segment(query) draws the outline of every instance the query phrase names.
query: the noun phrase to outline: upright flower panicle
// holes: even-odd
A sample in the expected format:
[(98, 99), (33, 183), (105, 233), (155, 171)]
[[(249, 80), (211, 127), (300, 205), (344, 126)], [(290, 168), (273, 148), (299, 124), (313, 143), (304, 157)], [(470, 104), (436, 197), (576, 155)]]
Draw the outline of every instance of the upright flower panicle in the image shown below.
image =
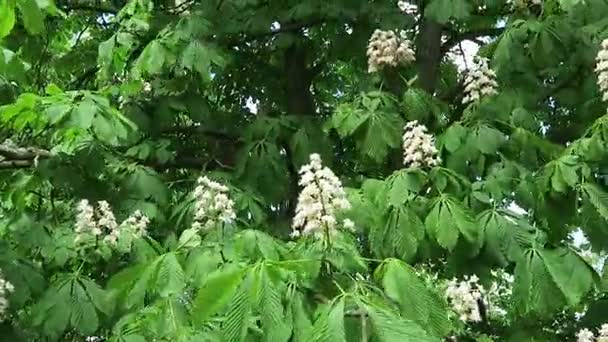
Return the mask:
[(406, 168), (433, 167), (438, 165), (441, 161), (438, 155), (433, 136), (425, 132), (427, 131), (426, 126), (419, 124), (416, 120), (406, 123), (404, 128), (403, 143), (403, 162)]
[(143, 214), (140, 210), (137, 210), (123, 222), (123, 225), (126, 225), (132, 228), (134, 232), (134, 235), (140, 237), (146, 234), (148, 225), (150, 222), (149, 218)]
[(194, 191), (195, 203), (195, 207), (194, 220), (192, 228), (197, 229), (210, 229), (216, 226), (217, 223), (231, 223), (236, 217), (233, 207), (234, 203), (228, 196), (228, 187), (212, 180), (206, 177), (200, 177), (197, 181), (198, 184)]
[(586, 328), (581, 329), (576, 335), (577, 339), (577, 342), (608, 342), (608, 323), (604, 323), (598, 330), (598, 334), (597, 336), (590, 330)]
[[(329, 168), (322, 165), (322, 161), (319, 154), (310, 154), (310, 163), (303, 166), (299, 171), (300, 175), (299, 185), (304, 187), (299, 195), (295, 215), (292, 226), (293, 229), (292, 236), (297, 237), (301, 235), (313, 235), (317, 237), (322, 237), (326, 234), (334, 234), (337, 230), (338, 220), (337, 215), (341, 212), (350, 209), (351, 205), (347, 198), (341, 182)], [(354, 223), (347, 219), (342, 222), (342, 226), (347, 229), (354, 229)]]
[(477, 57), (475, 60), (475, 68), (468, 73), (465, 78), (465, 85), (463, 102), (464, 104), (477, 101), (486, 96), (492, 96), (497, 94), (498, 85), (496, 81), (496, 74), (488, 65), (488, 60), (485, 58)]
[(608, 323), (603, 323), (605, 324), (602, 324), (599, 330), (599, 335), (597, 339), (597, 342), (608, 342)]
[(413, 15), (415, 15), (417, 13), (418, 7), (417, 5), (409, 3), (410, 2), (404, 1), (398, 1), (397, 5), (401, 11), (402, 12), (406, 14)]
[(414, 52), (411, 48), (411, 43), (407, 38), (404, 31), (401, 31), (399, 35), (392, 30), (384, 31), (376, 29), (372, 35), (369, 41), (367, 49), (368, 65), (368, 72), (372, 73), (380, 70), (386, 66), (395, 67), (399, 65), (405, 65), (416, 60)]
[(470, 277), (465, 276), (464, 280), (460, 281), (453, 279), (449, 282), (445, 293), (453, 309), (458, 315), (460, 320), (464, 322), (480, 322), (482, 319), (479, 303), (485, 304), (485, 291), (482, 286), (478, 283), (479, 279), (474, 275)]
[(8, 298), (8, 295), (14, 291), (14, 287), (9, 281), (5, 280), (3, 275), (1, 271), (0, 272), (0, 321), (3, 319), (9, 306)]
[(581, 329), (577, 334), (577, 342), (594, 342), (595, 338), (595, 336), (593, 332), (588, 329), (584, 328), (586, 329)]
[(597, 73), (598, 80), (597, 82), (599, 89), (602, 94), (602, 101), (608, 101), (608, 38), (602, 41), (596, 60), (597, 62), (595, 70)]
[(76, 241), (79, 241), (86, 234), (91, 234), (95, 236), (101, 235), (102, 232), (97, 223), (95, 219), (95, 214), (93, 206), (90, 205), (88, 200), (84, 199), (78, 203), (77, 208), (77, 212), (75, 229), (76, 235)]
[(101, 240), (111, 246), (115, 246), (121, 235), (126, 233), (138, 237), (140, 237), (145, 234), (150, 220), (138, 210), (132, 215), (120, 224), (117, 223), (116, 219), (111, 207), (107, 201), (101, 201), (97, 202), (98, 205), (97, 210), (90, 204), (88, 200), (84, 199), (78, 203), (75, 230), (76, 235), (75, 242), (79, 243), (86, 239), (87, 236), (102, 237)]

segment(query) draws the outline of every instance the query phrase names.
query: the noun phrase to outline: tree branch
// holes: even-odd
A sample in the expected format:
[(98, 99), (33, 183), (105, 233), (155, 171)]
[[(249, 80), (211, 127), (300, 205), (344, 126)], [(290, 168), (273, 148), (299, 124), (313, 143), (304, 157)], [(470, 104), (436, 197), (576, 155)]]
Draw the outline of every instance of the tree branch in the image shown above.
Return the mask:
[(114, 3), (107, 1), (75, 1), (57, 1), (57, 7), (67, 12), (80, 10), (96, 12), (100, 13), (117, 14), (121, 7), (117, 7)]
[(504, 32), (505, 28), (494, 28), (489, 28), (472, 31), (462, 32), (452, 32), (450, 36), (446, 42), (441, 46), (441, 53), (443, 54), (447, 52), (457, 45), (461, 42), (467, 40), (474, 40), (479, 37), (486, 36), (491, 36), (493, 37), (501, 35)]

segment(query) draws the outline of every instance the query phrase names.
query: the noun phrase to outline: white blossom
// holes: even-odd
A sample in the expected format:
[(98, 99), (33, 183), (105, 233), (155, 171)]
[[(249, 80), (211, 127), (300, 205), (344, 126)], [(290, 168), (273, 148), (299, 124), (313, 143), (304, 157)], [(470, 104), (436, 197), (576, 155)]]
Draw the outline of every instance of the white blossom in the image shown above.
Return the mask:
[(197, 181), (198, 184), (194, 191), (195, 202), (194, 211), (194, 221), (192, 225), (193, 229), (211, 229), (218, 223), (231, 223), (236, 217), (233, 207), (234, 203), (228, 196), (228, 187), (212, 180), (205, 176), (199, 178)]
[(608, 101), (608, 38), (602, 41), (596, 60), (597, 62), (595, 70), (597, 74), (598, 79), (597, 83), (600, 91), (602, 94), (602, 101)]
[(133, 228), (135, 236), (142, 236), (146, 234), (148, 225), (150, 222), (149, 218), (143, 214), (140, 210), (137, 210), (123, 222), (123, 224)]
[(584, 328), (585, 329), (581, 329), (577, 334), (577, 342), (594, 342), (594, 340), (595, 336), (594, 336), (593, 332), (588, 329)]
[(4, 317), (9, 306), (9, 302), (7, 297), (10, 293), (14, 292), (14, 287), (10, 282), (5, 279), (1, 271), (0, 272), (0, 319)]
[(87, 342), (99, 342), (103, 340), (103, 338), (98, 336), (87, 336), (85, 340)]
[(602, 324), (599, 330), (599, 334), (597, 338), (597, 342), (608, 342), (608, 323), (603, 323), (605, 324)]
[[(329, 168), (323, 166), (321, 158), (319, 154), (310, 154), (310, 163), (301, 167), (299, 185), (303, 187), (299, 195), (295, 214), (292, 225), (293, 230), (292, 237), (298, 237), (302, 235), (313, 235), (317, 237), (322, 237), (326, 234), (333, 234), (337, 231), (338, 225), (338, 220), (337, 215), (346, 210), (350, 209), (351, 205), (347, 199), (341, 182)], [(342, 226), (347, 229), (354, 229), (354, 223), (348, 219), (342, 220)]]
[(407, 39), (404, 30), (399, 35), (392, 30), (384, 31), (376, 29), (372, 35), (369, 41), (367, 49), (368, 65), (368, 72), (372, 73), (380, 70), (385, 66), (396, 67), (399, 65), (404, 65), (415, 61), (415, 56), (414, 52), (411, 48), (411, 42)]
[(97, 210), (89, 204), (89, 200), (83, 199), (77, 204), (77, 212), (75, 228), (74, 230), (76, 234), (75, 241), (77, 243), (81, 242), (86, 236), (100, 237), (102, 241), (112, 247), (116, 246), (121, 234), (129, 234), (136, 237), (140, 237), (145, 234), (150, 220), (138, 210), (120, 224), (117, 223), (115, 216), (110, 205), (107, 201), (97, 201), (98, 205)]
[(151, 83), (146, 81), (146, 82), (143, 83), (143, 90), (145, 93), (149, 93), (153, 90), (152, 89)]
[(478, 283), (479, 279), (476, 275), (470, 276), (472, 277), (465, 276), (464, 280), (460, 281), (453, 279), (449, 281), (445, 294), (448, 299), (453, 310), (457, 313), (460, 320), (464, 322), (478, 322), (482, 321), (479, 303), (485, 303), (485, 292), (482, 286)]
[(91, 234), (97, 236), (101, 234), (101, 230), (98, 226), (94, 214), (94, 208), (90, 205), (88, 200), (84, 199), (78, 203), (77, 207), (76, 226), (75, 224), (76, 241), (78, 241), (82, 238), (84, 234)]
[(436, 148), (433, 136), (427, 133), (426, 134), (427, 128), (415, 120), (407, 123), (404, 128), (404, 133), (402, 138), (403, 142), (403, 162), (406, 168), (433, 167), (438, 165), (441, 161), (437, 154), (438, 152)]
[(465, 78), (465, 85), (463, 103), (468, 103), (478, 101), (483, 97), (496, 95), (498, 86), (496, 79), (496, 75), (493, 70), (488, 67), (488, 62), (486, 58), (476, 57), (475, 62), (475, 68), (469, 71)]
[(418, 7), (417, 5), (409, 3), (410, 2), (404, 1), (398, 1), (397, 5), (401, 11), (402, 12), (406, 14), (413, 15), (415, 15), (417, 13)]

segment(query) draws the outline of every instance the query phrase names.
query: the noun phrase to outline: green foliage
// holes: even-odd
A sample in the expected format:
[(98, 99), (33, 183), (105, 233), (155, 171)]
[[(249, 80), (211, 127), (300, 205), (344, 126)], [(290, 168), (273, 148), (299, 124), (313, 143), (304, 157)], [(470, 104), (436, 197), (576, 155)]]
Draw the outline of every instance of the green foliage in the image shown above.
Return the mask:
[[(452, 336), (460, 341), (571, 341), (581, 328), (597, 329), (606, 322), (608, 226), (608, 116), (596, 69), (596, 55), (608, 32), (608, 5), (602, 0), (512, 1), (431, 0), (401, 13), (395, 1), (338, 0), (334, 1), (122, 1), (0, 0), (0, 277), (11, 284), (0, 297), (0, 341), (82, 341), (94, 335), (111, 342), (186, 341), (442, 341)], [(315, 152), (342, 182), (351, 208), (336, 216), (336, 233), (290, 238), (295, 211), (304, 183), (300, 171)], [(402, 31), (417, 59), (414, 63), (385, 66), (376, 74), (366, 69), (368, 40), (375, 29)], [(433, 135), (441, 162), (436, 167), (403, 168), (403, 125), (415, 119)], [(482, 322), (462, 321), (463, 316), (446, 297), (447, 280), (478, 277), (487, 301)], [(497, 78), (498, 94), (463, 105), (465, 75), (473, 66), (458, 59), (462, 52), (486, 57)], [(228, 199), (210, 197), (195, 179), (204, 176), (226, 185)], [(236, 219), (211, 220), (207, 200), (233, 209)], [(125, 234), (123, 221), (134, 227), (144, 215), (144, 235)], [(96, 208), (90, 216), (75, 209), (84, 198)], [(462, 47), (466, 41), (481, 45), (478, 53)], [(112, 217), (101, 213), (101, 200), (112, 208)], [(324, 215), (329, 203), (318, 200)]]

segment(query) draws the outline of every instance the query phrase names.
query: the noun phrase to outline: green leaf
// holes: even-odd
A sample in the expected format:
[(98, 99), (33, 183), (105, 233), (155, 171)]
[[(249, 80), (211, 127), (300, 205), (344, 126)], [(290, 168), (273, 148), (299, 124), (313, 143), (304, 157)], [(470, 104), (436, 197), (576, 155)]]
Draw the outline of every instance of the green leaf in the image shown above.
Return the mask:
[(261, 315), (262, 326), (264, 330), (264, 340), (270, 342), (287, 342), (291, 336), (292, 328), (286, 318), (285, 311), (282, 302), (282, 296), (280, 291), (285, 287), (272, 277), (269, 267), (265, 266), (263, 269), (262, 280), (261, 303), (259, 310)]
[(10, 33), (15, 23), (15, 15), (14, 8), (15, 4), (14, 0), (0, 0), (0, 13), (3, 13), (0, 16), (0, 40), (6, 36)]
[(383, 288), (390, 299), (399, 304), (402, 316), (417, 323), (431, 335), (437, 337), (444, 336), (451, 331), (451, 326), (448, 315), (449, 310), (445, 301), (438, 293), (431, 289), (418, 277), (410, 266), (396, 259), (388, 259), (375, 271), (375, 277), (380, 279)]
[(167, 54), (168, 52), (161, 42), (158, 40), (154, 40), (148, 44), (140, 56), (136, 63), (136, 66), (147, 75), (153, 75), (157, 74), (161, 72), (167, 58)]
[(433, 206), (425, 221), (425, 225), (430, 236), (435, 238), (438, 244), (444, 248), (449, 250), (453, 250), (457, 243), (461, 234), (466, 240), (475, 245), (479, 243), (481, 234), (478, 230), (470, 216), (462, 206), (453, 199), (445, 195), (438, 198), (433, 201)]
[(94, 118), (98, 112), (98, 108), (96, 103), (89, 100), (85, 100), (80, 103), (72, 113), (72, 120), (75, 126), (83, 129), (87, 129), (91, 127)]
[(228, 267), (216, 271), (209, 275), (205, 283), (199, 291), (194, 301), (194, 305), (192, 315), (198, 323), (202, 323), (224, 308), (230, 301), (236, 292), (244, 274), (244, 270), (237, 267)]
[(447, 23), (451, 19), (461, 20), (470, 16), (471, 6), (466, 0), (432, 0), (425, 9), (425, 16), (433, 19), (442, 24)]
[(370, 318), (372, 324), (374, 335), (380, 342), (438, 342), (442, 339), (430, 337), (419, 325), (410, 320), (407, 320), (388, 310), (372, 304), (367, 304), (365, 308)]
[(384, 224), (376, 224), (372, 226), (369, 234), (370, 246), (373, 252), (379, 257), (398, 257), (407, 260), (415, 256), (420, 242), (424, 237), (424, 225), (416, 213), (410, 208), (403, 206), (390, 208), (384, 219)]
[(168, 296), (181, 293), (185, 286), (185, 278), (184, 273), (175, 253), (168, 253), (160, 257), (160, 261), (158, 265), (158, 273), (156, 283), (159, 295), (162, 297), (168, 297)]
[(490, 127), (485, 125), (480, 125), (469, 138), (473, 139), (473, 143), (479, 150), (481, 152), (485, 154), (493, 154), (497, 152), (499, 148), (505, 141), (505, 135), (501, 132), (496, 129)]
[(523, 314), (528, 313), (538, 314), (542, 317), (550, 317), (557, 312), (568, 306), (573, 307), (578, 304), (581, 300), (592, 288), (597, 275), (577, 254), (566, 248), (557, 249), (529, 249), (526, 253), (517, 263), (515, 270), (515, 281), (513, 289), (513, 296), (518, 312)]
[(599, 214), (608, 222), (608, 194), (595, 184), (589, 183), (585, 183), (581, 185), (581, 188), (586, 195), (589, 201), (596, 209)]
[(296, 342), (306, 342), (308, 341), (307, 337), (312, 335), (313, 329), (313, 325), (307, 312), (305, 308), (305, 299), (301, 293), (297, 292), (293, 298), (290, 303), (291, 314), (293, 318), (293, 336)]
[(247, 320), (251, 313), (251, 308), (252, 306), (249, 293), (246, 284), (243, 284), (238, 290), (229, 305), (222, 328), (224, 337), (226, 341), (243, 342), (247, 333), (248, 325)]
[(323, 307), (315, 321), (313, 328), (313, 335), (312, 340), (316, 342), (346, 342), (346, 339), (344, 327), (344, 298), (341, 298), (330, 305)]
[(439, 141), (448, 151), (452, 153), (456, 151), (462, 144), (467, 135), (467, 129), (458, 123), (452, 125), (440, 136)]
[(38, 6), (36, 0), (20, 0), (16, 3), (21, 12), (25, 28), (30, 34), (35, 35), (41, 33), (45, 30), (44, 21), (44, 14)]
[(399, 206), (408, 200), (411, 196), (416, 194), (421, 191), (426, 179), (426, 175), (419, 170), (401, 169), (392, 174), (386, 181), (388, 191), (387, 191), (390, 204), (394, 206)]

